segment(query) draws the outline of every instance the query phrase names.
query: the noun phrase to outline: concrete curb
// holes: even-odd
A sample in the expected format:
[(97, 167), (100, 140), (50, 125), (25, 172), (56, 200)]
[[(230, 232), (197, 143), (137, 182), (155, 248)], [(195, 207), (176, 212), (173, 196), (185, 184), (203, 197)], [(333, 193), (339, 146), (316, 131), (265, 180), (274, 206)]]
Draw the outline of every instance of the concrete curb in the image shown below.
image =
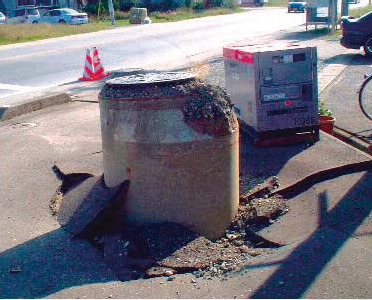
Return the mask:
[(71, 97), (66, 93), (59, 93), (53, 94), (42, 95), (38, 97), (32, 98), (13, 105), (12, 104), (0, 107), (0, 121), (8, 120), (17, 116), (24, 114), (29, 113), (33, 111), (42, 109), (49, 106), (66, 103), (72, 101)]
[(319, 95), (341, 74), (344, 69), (346, 69), (347, 65), (333, 64), (327, 66), (324, 70), (318, 74), (319, 88)]
[(355, 136), (351, 133), (346, 131), (341, 128), (334, 126), (333, 136), (354, 147), (364, 152), (369, 155), (372, 155), (372, 145)]

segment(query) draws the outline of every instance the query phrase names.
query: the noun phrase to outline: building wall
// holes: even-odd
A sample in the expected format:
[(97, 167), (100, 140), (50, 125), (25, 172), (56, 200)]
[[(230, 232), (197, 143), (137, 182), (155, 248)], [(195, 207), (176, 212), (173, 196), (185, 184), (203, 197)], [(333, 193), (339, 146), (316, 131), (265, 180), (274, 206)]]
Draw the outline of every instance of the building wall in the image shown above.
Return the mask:
[(10, 11), (16, 7), (16, 0), (1, 0), (5, 8), (5, 13), (8, 14), (9, 14)]

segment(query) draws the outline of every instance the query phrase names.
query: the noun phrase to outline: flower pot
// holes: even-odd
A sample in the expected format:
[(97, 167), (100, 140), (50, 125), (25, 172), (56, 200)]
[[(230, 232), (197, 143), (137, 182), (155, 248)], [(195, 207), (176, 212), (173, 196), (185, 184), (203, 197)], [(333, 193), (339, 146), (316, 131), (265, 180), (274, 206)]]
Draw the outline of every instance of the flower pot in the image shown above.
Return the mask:
[(321, 115), (319, 117), (319, 123), (320, 129), (332, 135), (333, 135), (333, 131), (334, 127), (335, 118), (331, 116)]

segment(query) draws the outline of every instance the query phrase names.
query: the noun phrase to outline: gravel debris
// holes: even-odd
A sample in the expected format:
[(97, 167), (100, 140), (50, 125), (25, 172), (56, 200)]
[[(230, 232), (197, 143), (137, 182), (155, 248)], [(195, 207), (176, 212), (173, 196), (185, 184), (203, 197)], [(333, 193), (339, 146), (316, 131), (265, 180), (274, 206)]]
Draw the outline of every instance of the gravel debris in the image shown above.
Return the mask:
[(146, 271), (146, 277), (151, 277), (168, 276), (173, 276), (171, 280), (170, 281), (174, 279), (173, 273), (174, 275), (176, 271), (170, 268), (162, 267), (152, 267), (147, 270)]
[[(147, 74), (141, 74), (130, 76), (119, 77), (107, 82), (101, 90), (99, 94), (99, 98), (125, 99), (128, 101), (141, 101), (147, 98), (152, 99), (156, 99), (160, 97), (178, 96), (182, 96), (189, 94), (192, 83), (194, 80), (191, 75), (187, 78), (181, 81), (173, 80), (175, 81), (170, 80), (170, 77), (162, 82), (158, 81), (149, 82), (142, 84), (125, 84), (123, 81), (127, 80), (133, 77), (144, 76), (150, 77), (151, 76), (158, 76), (161, 74), (164, 76), (168, 73), (149, 73)], [(179, 72), (179, 74), (183, 74), (185, 72)], [(178, 73), (174, 72), (172, 76)]]
[(190, 90), (190, 94), (187, 99), (185, 107), (183, 111), (186, 122), (188, 124), (197, 131), (203, 131), (215, 136), (221, 136), (229, 134), (236, 130), (238, 124), (235, 116), (233, 112), (233, 105), (226, 91), (220, 87), (207, 84), (200, 80), (195, 80), (192, 85)]
[[(114, 272), (118, 272), (118, 266), (122, 268), (131, 268), (137, 271), (138, 278), (168, 277), (167, 281), (173, 281), (176, 274), (191, 273), (197, 278), (211, 279), (215, 277), (225, 279), (230, 273), (240, 271), (250, 258), (256, 256), (271, 252), (282, 245), (267, 240), (256, 234), (253, 229), (265, 220), (257, 213), (262, 211), (266, 218), (273, 219), (286, 212), (284, 199), (277, 197), (254, 199), (248, 203), (242, 202), (235, 219), (230, 225), (221, 239), (215, 240), (209, 240), (179, 224), (169, 222), (154, 224), (149, 224), (137, 227), (128, 225), (120, 234), (121, 238), (116, 235), (110, 238), (105, 238), (95, 244), (103, 243), (106, 258), (108, 253), (106, 249), (110, 249), (110, 259), (104, 259)], [(197, 281), (192, 279), (191, 284), (196, 285)], [(116, 249), (120, 255), (114, 253)], [(271, 225), (266, 222), (264, 226)]]
[[(241, 195), (239, 208), (235, 218), (225, 232), (225, 236), (217, 240), (209, 240), (179, 224), (171, 223), (149, 224), (142, 226), (127, 225), (113, 236), (91, 241), (102, 253), (109, 268), (114, 271), (120, 280), (128, 280), (129, 273), (131, 279), (166, 276), (168, 281), (173, 281), (176, 274), (191, 273), (197, 278), (210, 280), (215, 277), (225, 279), (232, 272), (239, 271), (252, 257), (270, 252), (281, 245), (267, 240), (255, 233), (255, 229), (269, 226), (277, 218), (288, 211), (284, 199), (279, 196), (268, 198), (267, 191), (271, 191), (278, 187), (277, 181), (271, 180), (269, 188), (259, 187), (247, 195)], [(196, 130), (219, 136), (228, 134), (236, 130), (237, 123), (232, 104), (227, 93), (220, 87), (211, 85), (199, 79), (191, 79), (180, 82), (144, 84), (139, 88), (135, 86), (105, 85), (100, 94), (100, 98), (126, 98), (131, 100), (175, 96), (187, 97), (183, 111), (185, 122), (191, 127)], [(61, 196), (59, 190), (55, 197), (55, 202), (52, 206), (57, 206)], [(198, 282), (194, 279), (190, 283), (196, 286)], [(162, 281), (158, 284), (166, 284)]]

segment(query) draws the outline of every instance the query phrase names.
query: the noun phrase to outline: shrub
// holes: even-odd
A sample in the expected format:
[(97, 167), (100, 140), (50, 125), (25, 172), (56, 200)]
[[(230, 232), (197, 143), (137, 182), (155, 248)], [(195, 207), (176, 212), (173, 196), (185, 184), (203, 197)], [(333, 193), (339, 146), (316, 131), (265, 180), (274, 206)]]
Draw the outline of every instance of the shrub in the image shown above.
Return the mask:
[(331, 116), (333, 115), (333, 112), (329, 109), (326, 108), (324, 101), (320, 100), (319, 102), (318, 111), (320, 115)]
[(206, 8), (204, 3), (200, 2), (196, 2), (192, 5), (192, 9), (197, 10), (204, 10)]
[(160, 4), (150, 3), (152, 4), (146, 5), (146, 7), (148, 10), (148, 12), (157, 12), (161, 10)]
[(98, 4), (88, 4), (83, 7), (84, 12), (85, 12), (91, 15), (97, 15), (98, 11)]
[(160, 6), (162, 11), (166, 11), (173, 10), (177, 9), (179, 7), (178, 3), (177, 3), (173, 0), (164, 0), (162, 1)]
[(223, 5), (223, 0), (212, 0), (212, 3), (211, 3), (213, 7), (222, 7)]
[(119, 10), (115, 11), (115, 19), (118, 20), (128, 20), (129, 18), (129, 14), (128, 12), (118, 11)]
[(236, 0), (222, 0), (222, 4), (221, 6), (225, 8), (234, 9), (238, 8), (239, 4), (238, 6), (238, 1)]

